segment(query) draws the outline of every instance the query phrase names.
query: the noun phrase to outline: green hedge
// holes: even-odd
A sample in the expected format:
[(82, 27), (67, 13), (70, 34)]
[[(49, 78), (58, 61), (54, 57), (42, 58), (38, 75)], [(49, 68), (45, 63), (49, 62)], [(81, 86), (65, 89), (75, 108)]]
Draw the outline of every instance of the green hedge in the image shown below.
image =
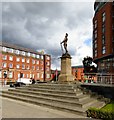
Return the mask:
[(87, 117), (93, 117), (91, 118), (101, 119), (106, 120), (104, 119), (113, 120), (114, 118), (114, 113), (112, 111), (108, 111), (95, 108), (91, 108), (86, 111), (87, 115)]

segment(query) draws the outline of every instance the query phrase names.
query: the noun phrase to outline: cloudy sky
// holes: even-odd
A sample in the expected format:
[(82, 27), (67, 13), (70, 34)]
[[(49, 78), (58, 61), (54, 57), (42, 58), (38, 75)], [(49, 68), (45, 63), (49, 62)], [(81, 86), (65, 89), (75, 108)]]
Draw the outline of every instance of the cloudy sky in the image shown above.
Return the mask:
[(72, 57), (72, 64), (73, 66), (82, 64), (82, 59), (87, 56), (92, 56), (92, 18), (94, 13), (93, 8), (93, 2), (82, 2), (84, 1), (78, 2), (57, 2), (35, 2), (31, 1), (33, 2), (2, 2), (2, 40), (10, 43), (17, 44), (21, 46), (34, 49), (39, 51), (44, 50), (46, 54), (50, 54), (52, 58), (52, 69), (58, 68), (59, 70), (60, 66), (60, 59), (58, 59), (61, 55), (61, 51), (60, 42), (64, 39), (65, 33), (69, 33), (68, 40), (68, 50)]

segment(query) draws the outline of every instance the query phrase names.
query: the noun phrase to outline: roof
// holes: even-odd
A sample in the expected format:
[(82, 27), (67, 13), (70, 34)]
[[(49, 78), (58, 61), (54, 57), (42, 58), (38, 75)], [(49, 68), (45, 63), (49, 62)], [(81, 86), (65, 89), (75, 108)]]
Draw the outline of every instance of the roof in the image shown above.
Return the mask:
[(72, 66), (72, 68), (84, 68), (83, 65), (79, 65), (77, 66)]
[(41, 54), (41, 53), (28, 48), (26, 48), (16, 45), (13, 44), (0, 41), (0, 46), (11, 48), (16, 49), (27, 52), (30, 52), (36, 54)]

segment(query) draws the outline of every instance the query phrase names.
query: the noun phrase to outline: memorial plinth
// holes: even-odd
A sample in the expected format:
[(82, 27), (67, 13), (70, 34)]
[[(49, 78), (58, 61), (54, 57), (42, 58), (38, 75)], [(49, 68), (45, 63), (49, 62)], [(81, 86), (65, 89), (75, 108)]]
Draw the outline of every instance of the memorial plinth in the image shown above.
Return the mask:
[(72, 71), (71, 68), (71, 58), (70, 54), (66, 53), (67, 54), (63, 54), (61, 58), (61, 72), (58, 79), (58, 82), (62, 83), (65, 82), (73, 82), (74, 80), (74, 78), (71, 71)]

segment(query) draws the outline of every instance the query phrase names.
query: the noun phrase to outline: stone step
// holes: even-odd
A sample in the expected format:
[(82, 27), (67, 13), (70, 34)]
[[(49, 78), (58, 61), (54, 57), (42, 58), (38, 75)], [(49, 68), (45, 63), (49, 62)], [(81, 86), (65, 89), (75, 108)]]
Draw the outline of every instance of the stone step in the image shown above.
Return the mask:
[(53, 93), (48, 93), (40, 91), (34, 91), (23, 89), (9, 89), (9, 91), (15, 91), (13, 92), (17, 91), (15, 92), (21, 92), (31, 94), (43, 96), (47, 96), (51, 97), (62, 98), (70, 100), (74, 99), (72, 100), (74, 101), (75, 100), (79, 101), (83, 101), (90, 98), (90, 96), (88, 95), (83, 95), (83, 94), (79, 96), (73, 95), (71, 96), (58, 94), (56, 93), (57, 94)]
[(34, 84), (29, 86), (32, 87), (42, 87), (46, 88), (59, 89), (64, 89), (62, 90), (66, 89), (68, 90), (72, 89), (70, 90), (75, 89), (81, 90), (76, 86), (78, 85), (74, 84), (50, 84), (44, 83), (46, 84)]
[(86, 95), (74, 96), (76, 95), (72, 96), (64, 95), (58, 94), (46, 93), (37, 91), (33, 91), (20, 89), (9, 89), (9, 91), (18, 92), (30, 94), (40, 96), (47, 96), (52, 98), (56, 97), (54, 98), (58, 98), (62, 99), (60, 98), (68, 100), (75, 102), (74, 101), (84, 102), (86, 99), (88, 101), (90, 98), (90, 96)]
[(90, 98), (84, 101), (77, 101), (76, 99), (70, 100), (66, 100), (68, 99), (54, 97), (44, 96), (30, 94), (20, 91), (21, 92), (15, 91), (4, 91), (3, 94), (6, 93), (7, 94), (11, 94), (16, 96), (27, 97), (28, 99), (28, 97), (39, 100), (55, 102), (61, 103), (66, 105), (70, 104), (68, 105), (79, 107), (87, 108), (89, 104), (90, 105), (93, 104), (96, 100), (91, 98), (90, 100)]
[(39, 84), (34, 84), (30, 86), (38, 86), (36, 85), (41, 86), (54, 86), (57, 87), (55, 86), (62, 87), (67, 87), (78, 86), (75, 84), (62, 84), (56, 83), (58, 84), (52, 83), (39, 83), (41, 84), (37, 83)]
[[(31, 85), (26, 87), (33, 88), (40, 88), (45, 89), (43, 88), (47, 89), (60, 90), (66, 91), (64, 90), (70, 91), (74, 91), (74, 88), (71, 86), (67, 88), (67, 87), (54, 86), (49, 86), (37, 85)], [(76, 90), (78, 91), (80, 89), (77, 88)]]
[(54, 101), (50, 101), (52, 102), (47, 101), (40, 99), (42, 100), (38, 99), (39, 100), (31, 98), (26, 96), (26, 97), (19, 96), (17, 95), (18, 96), (12, 95), (10, 93), (10, 95), (6, 93), (3, 93), (2, 96), (5, 97), (17, 100), (21, 100), (22, 101), (27, 102), (38, 105), (43, 106), (54, 108), (57, 108), (55, 109), (66, 111), (80, 115), (86, 116), (85, 110), (82, 109), (84, 108), (78, 108), (80, 107), (73, 106), (66, 104), (61, 103)]
[(83, 94), (83, 92), (81, 91), (68, 91), (54, 90), (48, 89), (38, 88), (24, 87), (18, 87), (15, 89), (22, 89), (34, 91), (38, 91), (48, 93), (52, 93), (57, 94), (55, 93), (63, 95), (62, 94), (64, 95), (69, 95), (70, 96), (74, 95), (78, 96)]

